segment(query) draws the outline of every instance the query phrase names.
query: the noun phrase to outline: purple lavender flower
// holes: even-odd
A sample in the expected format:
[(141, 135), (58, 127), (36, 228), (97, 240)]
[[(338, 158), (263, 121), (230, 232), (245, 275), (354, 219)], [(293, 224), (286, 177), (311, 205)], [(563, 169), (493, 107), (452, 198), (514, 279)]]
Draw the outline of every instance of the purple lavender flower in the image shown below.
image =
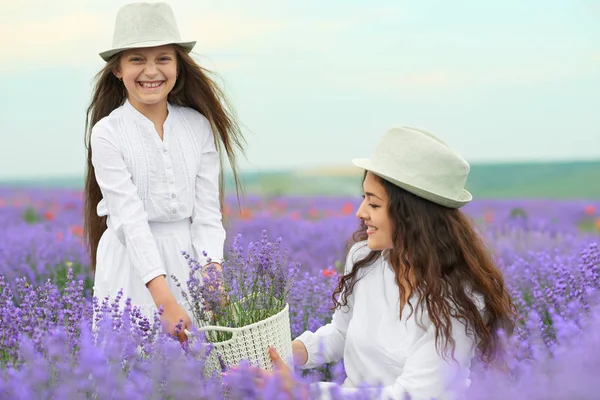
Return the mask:
[[(220, 379), (203, 377), (204, 361), (213, 347), (200, 332), (192, 332), (198, 339), (183, 346), (163, 333), (158, 313), (149, 320), (126, 298), (91, 299), (85, 251), (79, 234), (82, 206), (80, 193), (72, 191), (10, 190), (0, 188), (0, 365), (0, 398), (103, 398), (126, 399), (191, 398), (220, 399), (227, 392)], [(533, 399), (562, 398), (595, 399), (599, 390), (600, 356), (595, 350), (600, 342), (600, 260), (599, 237), (593, 223), (582, 228), (584, 220), (599, 217), (583, 211), (590, 202), (525, 200), (513, 201), (487, 200), (470, 203), (464, 210), (474, 218), (493, 249), (521, 317), (513, 335), (505, 338), (507, 371), (490, 370), (474, 362), (468, 399)], [(358, 199), (290, 197), (268, 199), (248, 197), (246, 206), (252, 208), (252, 218), (234, 220), (227, 226), (229, 239), (222, 275), (210, 268), (202, 278), (201, 268), (190, 254), (183, 254), (190, 266), (190, 277), (179, 286), (187, 290), (189, 303), (198, 305), (195, 314), (207, 321), (238, 306), (253, 318), (264, 318), (263, 309), (289, 303), (292, 337), (330, 322), (331, 295), (343, 260), (346, 241), (356, 226), (356, 220), (346, 205), (358, 205)], [(263, 388), (255, 388), (252, 373), (245, 371), (227, 377), (231, 389), (227, 393), (273, 399), (283, 396), (276, 380), (267, 381)], [(305, 380), (329, 380), (341, 383), (345, 376), (342, 362), (303, 373)], [(219, 302), (219, 293), (226, 293), (228, 302)], [(239, 323), (239, 314), (226, 323)], [(338, 398), (339, 390), (334, 390), (331, 398)], [(267, 230), (276, 241), (268, 241)]]

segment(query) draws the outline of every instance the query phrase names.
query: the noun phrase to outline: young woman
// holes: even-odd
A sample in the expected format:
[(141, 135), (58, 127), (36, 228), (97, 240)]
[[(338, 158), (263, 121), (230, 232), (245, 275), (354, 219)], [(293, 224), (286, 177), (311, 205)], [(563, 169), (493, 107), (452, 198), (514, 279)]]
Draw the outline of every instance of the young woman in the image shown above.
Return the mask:
[[(339, 390), (344, 394), (356, 393), (360, 384), (381, 389), (381, 398), (402, 399), (407, 395), (412, 399), (455, 399), (468, 387), (470, 365), (477, 352), (484, 361), (491, 362), (499, 351), (498, 330), (512, 330), (514, 309), (502, 276), (468, 218), (459, 209), (473, 198), (464, 187), (470, 166), (454, 151), (432, 134), (410, 127), (394, 127), (385, 133), (370, 159), (355, 159), (354, 164), (365, 170), (363, 182), (364, 199), (356, 214), (361, 223), (347, 257), (345, 271), (333, 295), (336, 310), (330, 323), (312, 332), (306, 331), (293, 342), (294, 364), (304, 369), (343, 359), (347, 378)], [(284, 377), (287, 391), (306, 394), (295, 384), (290, 371), (275, 352), (271, 352), (278, 375)], [(322, 390), (324, 399), (334, 384), (321, 382), (316, 385)]]
[[(236, 181), (235, 148), (242, 149), (243, 139), (218, 87), (189, 55), (196, 42), (182, 40), (171, 8), (166, 3), (132, 3), (122, 7), (117, 14), (112, 48), (99, 54), (107, 63), (98, 74), (92, 100), (87, 112), (86, 136), (88, 155), (85, 191), (85, 230), (95, 276), (94, 294), (101, 302), (104, 297), (114, 298), (122, 288), (124, 298), (129, 298), (150, 319), (161, 306), (164, 311), (162, 318), (167, 331), (173, 333), (179, 320), (183, 320), (183, 328), (192, 328), (185, 302), (170, 276), (175, 274), (182, 283), (187, 280), (189, 268), (180, 251), (185, 251), (207, 265), (210, 259), (217, 263), (222, 260), (225, 235), (221, 214), (223, 198), (220, 149), (224, 149), (231, 163)], [(179, 340), (186, 340), (182, 330)]]

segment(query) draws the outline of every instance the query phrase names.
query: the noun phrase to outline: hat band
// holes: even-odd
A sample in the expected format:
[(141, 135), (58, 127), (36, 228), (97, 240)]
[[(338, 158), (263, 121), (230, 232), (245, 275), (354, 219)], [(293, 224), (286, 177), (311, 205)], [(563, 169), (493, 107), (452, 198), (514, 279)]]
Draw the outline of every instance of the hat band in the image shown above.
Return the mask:
[(171, 42), (173, 43), (182, 42), (181, 38), (175, 37), (167, 38), (163, 37), (138, 38), (136, 40), (132, 41), (118, 43), (114, 43), (112, 47), (123, 47), (154, 42)]

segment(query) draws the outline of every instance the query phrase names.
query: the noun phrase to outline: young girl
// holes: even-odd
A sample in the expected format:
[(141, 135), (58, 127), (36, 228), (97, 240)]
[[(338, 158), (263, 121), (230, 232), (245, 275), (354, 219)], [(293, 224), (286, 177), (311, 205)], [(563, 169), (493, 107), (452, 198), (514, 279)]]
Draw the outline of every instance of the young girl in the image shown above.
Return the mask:
[[(191, 327), (190, 317), (180, 291), (170, 276), (176, 275), (182, 283), (187, 281), (189, 267), (181, 252), (185, 251), (207, 265), (209, 258), (218, 264), (222, 260), (225, 231), (222, 224), (223, 187), (222, 164), (218, 149), (224, 149), (231, 163), (237, 188), (238, 183), (235, 164), (235, 146), (242, 150), (243, 138), (231, 114), (223, 105), (223, 95), (217, 86), (189, 55), (196, 42), (182, 42), (171, 8), (166, 3), (133, 3), (122, 7), (117, 14), (112, 48), (100, 54), (107, 64), (98, 74), (91, 103), (87, 111), (86, 138), (88, 154), (85, 190), (85, 230), (95, 277), (94, 295), (101, 301), (106, 297), (115, 298), (120, 290), (151, 319), (161, 305), (164, 310), (162, 320), (166, 330), (172, 334), (179, 320), (183, 319), (184, 327)], [(186, 340), (182, 332), (179, 340)]]
[[(295, 364), (304, 369), (343, 359), (347, 378), (340, 389), (343, 394), (356, 393), (358, 385), (381, 386), (380, 398), (403, 399), (406, 394), (412, 399), (455, 399), (469, 386), (469, 369), (477, 347), (484, 361), (491, 362), (499, 351), (498, 330), (511, 331), (514, 309), (502, 276), (468, 219), (459, 209), (473, 198), (464, 186), (469, 170), (467, 162), (432, 134), (409, 127), (395, 127), (386, 132), (371, 158), (353, 160), (354, 164), (365, 170), (363, 182), (364, 199), (356, 214), (361, 223), (347, 257), (345, 271), (333, 295), (336, 310), (330, 323), (312, 332), (306, 331), (293, 342)], [(284, 376), (288, 391), (296, 390), (289, 371), (276, 353), (271, 352), (278, 373)], [(324, 393), (335, 384), (322, 382), (317, 384)]]

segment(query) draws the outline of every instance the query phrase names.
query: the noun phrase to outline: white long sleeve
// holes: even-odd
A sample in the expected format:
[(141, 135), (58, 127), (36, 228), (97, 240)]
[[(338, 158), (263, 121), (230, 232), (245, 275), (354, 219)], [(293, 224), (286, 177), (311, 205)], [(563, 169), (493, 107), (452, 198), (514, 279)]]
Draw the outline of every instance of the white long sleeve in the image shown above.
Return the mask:
[[(328, 399), (331, 388), (342, 394), (355, 394), (363, 389), (358, 387), (366, 384), (372, 399), (402, 399), (408, 394), (413, 400), (428, 399), (458, 399), (470, 384), (469, 378), (471, 361), (475, 354), (476, 344), (471, 334), (467, 335), (464, 324), (456, 319), (452, 319), (452, 335), (455, 342), (454, 362), (452, 358), (444, 359), (438, 354), (435, 343), (435, 328), (425, 310), (421, 321), (426, 329), (419, 327), (417, 319), (422, 314), (416, 309), (417, 295), (413, 295), (409, 300), (416, 307), (411, 315), (409, 305), (404, 306), (401, 320), (399, 316), (399, 292), (391, 266), (382, 257), (363, 270), (351, 296), (353, 300), (351, 310), (345, 315), (336, 310), (332, 323), (318, 329), (314, 334), (304, 333), (298, 339), (306, 343), (310, 362), (301, 368), (313, 368), (325, 362), (332, 362), (343, 358), (347, 378), (341, 386), (328, 382), (313, 383), (313, 389), (322, 389), (321, 399)], [(355, 249), (353, 258), (363, 258), (369, 251), (364, 241)], [(313, 353), (319, 350), (319, 340), (323, 343), (320, 348), (325, 351), (323, 358)], [(481, 311), (484, 307), (482, 297), (474, 296)]]
[(346, 332), (349, 320), (351, 319), (351, 310), (344, 309), (343, 311), (338, 309), (334, 314), (331, 323), (321, 327), (314, 332), (307, 331), (300, 335), (296, 340), (303, 342), (307, 349), (308, 357), (306, 364), (302, 367), (303, 369), (314, 368), (325, 363), (338, 362), (343, 356), (346, 338)]
[(130, 254), (132, 264), (145, 284), (159, 275), (167, 275), (148, 224), (148, 215), (138, 194), (137, 189), (132, 180), (132, 176), (127, 167), (122, 153), (113, 139), (115, 132), (111, 132), (110, 125), (99, 123), (93, 127), (91, 138), (92, 158), (96, 179), (103, 195), (104, 204), (110, 216), (110, 226), (115, 232), (121, 241), (127, 248)]

